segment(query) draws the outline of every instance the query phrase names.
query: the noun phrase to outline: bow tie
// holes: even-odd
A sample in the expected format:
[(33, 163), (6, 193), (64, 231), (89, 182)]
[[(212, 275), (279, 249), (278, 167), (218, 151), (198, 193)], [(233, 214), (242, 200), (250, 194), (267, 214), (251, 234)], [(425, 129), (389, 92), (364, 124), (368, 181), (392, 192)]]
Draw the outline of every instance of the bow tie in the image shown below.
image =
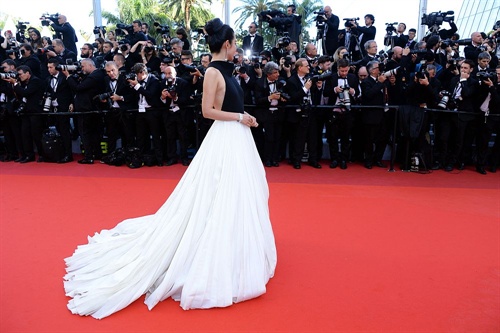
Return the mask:
[(276, 81), (268, 81), (268, 84), (271, 85), (276, 83)]
[(254, 35), (250, 35), (251, 38), (254, 38), (256, 36)]
[(52, 76), (52, 79), (56, 79), (57, 81), (57, 76)]
[(117, 79), (116, 78), (114, 79), (110, 79), (111, 82), (116, 82)]

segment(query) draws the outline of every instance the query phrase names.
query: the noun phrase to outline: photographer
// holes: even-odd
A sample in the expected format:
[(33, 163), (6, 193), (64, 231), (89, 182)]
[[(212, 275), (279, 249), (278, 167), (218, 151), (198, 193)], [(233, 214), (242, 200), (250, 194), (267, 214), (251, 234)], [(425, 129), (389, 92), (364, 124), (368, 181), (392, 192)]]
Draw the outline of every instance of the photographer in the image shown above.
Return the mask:
[(188, 145), (188, 127), (192, 121), (192, 110), (184, 107), (190, 102), (190, 92), (191, 90), (190, 83), (180, 78), (176, 77), (176, 72), (175, 68), (162, 62), (162, 72), (165, 77), (161, 85), (163, 88), (161, 95), (161, 102), (167, 107), (167, 111), (163, 111), (163, 123), (165, 128), (167, 149), (167, 158), (166, 165), (170, 166), (177, 163), (177, 138), (179, 139), (180, 149), (180, 158), (183, 166), (189, 165), (187, 149)]
[[(58, 68), (61, 64), (57, 58), (52, 58), (48, 60), (47, 69), (50, 76), (46, 78), (45, 90), (44, 111), (55, 112), (73, 112), (73, 93), (64, 75), (59, 72)], [(57, 161), (59, 163), (67, 163), (73, 161), (73, 155), (71, 137), (71, 131), (70, 116), (59, 116), (54, 117), (54, 119), (57, 131), (61, 136), (64, 150), (64, 157)]]
[(286, 16), (278, 15), (272, 17), (269, 15), (267, 15), (270, 27), (277, 29), (277, 35), (287, 35), (290, 39), (299, 43), (302, 31), (301, 16), (296, 13), (296, 7), (293, 3), (287, 6), (287, 12)]
[(248, 35), (243, 38), (242, 49), (246, 50), (245, 51), (245, 52), (249, 50), (252, 56), (253, 55), (257, 55), (262, 51), (264, 50), (263, 41), (264, 43), (263, 37), (257, 34), (257, 25), (255, 22), (251, 22), (248, 28)]
[(307, 43), (305, 47), (303, 56), (301, 57), (306, 59), (308, 63), (311, 68), (311, 70), (313, 70), (317, 67), (318, 63), (317, 64), (318, 58), (317, 47), (312, 43)]
[[(66, 16), (59, 14), (57, 17), (57, 23), (53, 22), (50, 25), (56, 33), (56, 37), (62, 40), (66, 48), (76, 54), (78, 53), (76, 43), (78, 40), (76, 36), (74, 28), (71, 25), (67, 20)], [(48, 21), (48, 19), (45, 20)]]
[(151, 136), (156, 161), (158, 166), (163, 166), (163, 155), (161, 137), (162, 111), (159, 109), (165, 107), (161, 100), (161, 92), (162, 90), (160, 81), (153, 75), (149, 73), (147, 67), (141, 63), (136, 63), (131, 70), (131, 74), (127, 76), (127, 80), (132, 87), (136, 90), (139, 95), (138, 107), (139, 111), (136, 117), (136, 127), (137, 143), (142, 155), (148, 152), (151, 146)]
[(139, 54), (141, 58), (141, 63), (145, 64), (149, 71), (149, 72), (159, 74), (160, 72), (160, 60), (157, 55), (156, 50), (153, 44), (149, 41), (139, 41), (134, 45), (133, 45), (130, 51), (134, 55), (139, 48)]
[(41, 77), (41, 64), (39, 59), (33, 53), (33, 49), (30, 44), (24, 43), (26, 44), (21, 44), (19, 50), (21, 54), (21, 58), (16, 61), (17, 66), (28, 66), (31, 70), (31, 74), (39, 78)]
[(188, 35), (185, 29), (181, 27), (179, 27), (176, 31), (176, 36), (183, 42), (182, 49), (183, 50), (190, 50), (190, 43), (188, 37)]
[[(146, 35), (142, 32), (142, 22), (139, 20), (134, 20), (132, 24), (132, 32), (130, 35), (128, 30), (124, 29), (125, 34), (128, 35), (127, 37), (128, 41), (129, 39), (130, 45), (135, 45), (137, 42), (142, 41), (147, 41), (148, 39)], [(136, 52), (140, 51), (141, 50), (136, 50)]]
[(29, 115), (42, 112), (42, 106), (40, 102), (43, 95), (43, 83), (38, 77), (34, 76), (30, 67), (23, 65), (17, 67), (18, 81), (14, 78), (7, 78), (3, 80), (11, 83), (15, 94), (19, 102), (19, 105), (16, 112), (24, 114), (21, 118), (21, 131), (23, 151), (22, 158), (19, 162), (24, 163), (35, 161), (35, 154), (33, 144), (34, 141), (39, 155), (38, 162), (43, 162), (42, 135), (45, 123), (45, 117), (38, 115)]
[[(2, 117), (0, 122), (4, 137), (5, 143), (6, 155), (4, 156), (2, 161), (6, 162), (11, 161), (19, 162), (24, 158), (23, 153), (23, 148), (21, 130), (21, 118), (14, 111), (18, 105), (14, 105), (15, 100), (16, 101), (12, 84), (6, 80), (0, 80), (0, 110)], [(16, 73), (16, 66), (14, 60), (8, 59), (1, 62), (1, 66), (2, 72), (12, 74)]]
[(15, 38), (11, 30), (6, 30), (4, 34), (5, 38), (0, 36), (0, 61), (7, 59), (7, 55), (6, 51), (8, 50), (12, 50), (13, 48), (17, 48), (19, 45), (19, 43)]
[[(81, 69), (83, 77), (71, 75), (65, 67), (61, 72), (67, 79), (69, 85), (74, 93), (74, 110), (77, 112), (87, 112), (97, 110), (94, 97), (104, 92), (104, 73), (96, 68), (93, 59), (86, 58), (81, 60)], [(100, 159), (102, 154), (100, 145), (101, 135), (101, 115), (94, 113), (88, 113), (77, 116), (78, 130), (81, 136), (84, 150), (84, 158), (77, 162), (81, 164), (93, 164), (95, 158)]]
[(116, 148), (117, 140), (121, 138), (122, 147), (130, 147), (135, 146), (135, 113), (128, 111), (137, 108), (138, 103), (138, 94), (130, 86), (126, 80), (124, 75), (120, 72), (117, 64), (112, 61), (108, 61), (105, 65), (106, 74), (105, 81), (105, 95), (100, 97), (106, 96), (105, 100), (107, 112), (104, 117), (106, 129), (106, 133), (108, 138), (108, 152), (113, 152)]
[(323, 46), (324, 54), (328, 55), (332, 55), (338, 47), (338, 36), (339, 32), (338, 29), (340, 21), (338, 16), (334, 15), (330, 6), (325, 6), (323, 11), (325, 15), (321, 15), (322, 19), (321, 19), (324, 24)]
[(47, 50), (46, 55), (51, 58), (56, 58), (60, 64), (68, 64), (68, 62), (75, 63), (77, 60), (77, 55), (71, 51), (65, 48), (63, 41), (59, 39), (53, 39), (52, 44), (53, 50)]
[(278, 167), (280, 159), (280, 142), (283, 125), (285, 118), (285, 110), (279, 107), (286, 104), (286, 100), (281, 95), (279, 84), (279, 66), (273, 62), (268, 62), (263, 69), (263, 77), (256, 81), (254, 90), (256, 105), (255, 115), (258, 120), (263, 126), (264, 131), (263, 156), (264, 164), (267, 168), (273, 166)]
[[(500, 127), (500, 66), (497, 66), (496, 70), (496, 79), (489, 78), (485, 83), (489, 90), (489, 97), (490, 97), (488, 106), (482, 105), (480, 106), (481, 110), (485, 114), (483, 127), (479, 132), (483, 134), (479, 148), (485, 153), (480, 154), (484, 157), (480, 161), (484, 166), (488, 157), (486, 153), (488, 149), (488, 144), (493, 132), (496, 133), (496, 137), (494, 145), (491, 151), (491, 162), (489, 171), (495, 173), (497, 170), (498, 165), (500, 161), (500, 138), (499, 140)], [(488, 114), (494, 114), (494, 117), (489, 117)], [(478, 172), (482, 173), (479, 169)]]
[[(370, 14), (364, 15), (365, 27), (360, 27), (356, 21), (349, 21), (351, 25), (351, 31), (358, 37), (359, 45), (365, 45), (366, 42), (370, 40), (374, 40), (376, 35), (376, 29), (373, 25), (375, 20), (374, 16)], [(366, 56), (367, 54), (366, 50), (359, 49), (356, 45), (356, 51), (360, 51), (362, 53), (362, 57)]]
[(152, 45), (156, 45), (156, 39), (153, 37), (149, 35), (149, 25), (147, 23), (143, 22), (141, 26), (142, 27), (142, 31), (147, 38), (147, 39)]
[(485, 49), (482, 44), (483, 44), (483, 38), (480, 32), (473, 32), (471, 35), (471, 44), (466, 46), (465, 45), (464, 52), (465, 58), (470, 60), (474, 62), (476, 62), (478, 57), (480, 53), (485, 51)]
[(402, 48), (406, 47), (409, 41), (409, 35), (405, 35), (404, 33), (406, 29), (406, 24), (401, 22), (400, 22), (397, 27), (395, 36), (393, 36), (394, 44), (394, 46), (398, 46)]
[[(339, 164), (341, 169), (346, 169), (350, 153), (350, 138), (354, 122), (354, 115), (350, 109), (350, 105), (355, 104), (355, 98), (359, 93), (359, 88), (358, 79), (355, 74), (349, 73), (350, 68), (349, 63), (346, 59), (339, 59), (337, 63), (337, 71), (330, 79), (326, 80), (324, 89), (323, 96), (328, 97), (329, 104), (334, 105), (344, 105), (344, 107), (335, 107), (333, 111), (329, 111), (329, 120), (326, 124), (326, 133), (329, 144), (330, 156), (331, 161), (330, 168), (336, 168)], [(337, 144), (340, 139), (340, 152)]]
[[(345, 28), (340, 30), (338, 34), (338, 43), (339, 47), (344, 47), (351, 56), (351, 61), (358, 61), (361, 59), (361, 55), (360, 51), (356, 51), (356, 49), (358, 44), (358, 40), (356, 35), (352, 33), (351, 28), (351, 21), (346, 20), (344, 23)], [(338, 51), (338, 49), (334, 52)]]

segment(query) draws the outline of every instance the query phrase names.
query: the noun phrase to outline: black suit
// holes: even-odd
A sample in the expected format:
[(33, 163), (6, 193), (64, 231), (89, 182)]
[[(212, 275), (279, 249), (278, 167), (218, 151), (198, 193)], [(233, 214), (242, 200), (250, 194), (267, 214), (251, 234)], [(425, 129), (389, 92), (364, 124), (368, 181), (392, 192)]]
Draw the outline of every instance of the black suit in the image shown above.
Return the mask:
[(14, 87), (14, 92), (18, 100), (25, 102), (25, 115), (21, 117), (21, 129), (23, 152), (24, 157), (34, 158), (34, 153), (33, 140), (35, 145), (40, 156), (43, 156), (43, 151), (41, 142), (45, 123), (45, 118), (42, 116), (29, 114), (42, 112), (42, 106), (41, 101), (44, 90), (42, 80), (37, 77), (32, 75), (28, 82), (19, 84)]
[(74, 28), (67, 22), (61, 25), (55, 24), (56, 23), (51, 24), (52, 28), (56, 31), (56, 36), (63, 41), (65, 48), (71, 51), (75, 54), (79, 54), (76, 46), (76, 42), (78, 42), (78, 40), (76, 36)]
[(325, 22), (325, 36), (323, 37), (324, 53), (328, 55), (333, 55), (339, 44), (338, 38), (339, 32), (338, 28), (339, 26), (339, 17), (332, 14)]
[[(53, 109), (54, 112), (69, 112), (69, 105), (73, 103), (73, 93), (65, 77), (60, 72), (55, 80), (51, 75), (46, 80), (46, 91), (52, 99)], [(72, 156), (72, 147), (70, 117), (65, 115), (65, 116), (55, 116), (55, 122), (56, 128), (62, 138), (64, 149), (64, 155), (70, 157)]]
[[(330, 114), (330, 118), (326, 125), (326, 133), (329, 144), (330, 155), (331, 161), (335, 160), (339, 162), (343, 161), (347, 162), (349, 160), (350, 148), (350, 137), (354, 122), (354, 116), (351, 110), (336, 108)], [(342, 87), (343, 86), (352, 87), (355, 91), (354, 95), (350, 95), (348, 92), (344, 92), (349, 95), (351, 105), (355, 103), (355, 96), (359, 95), (359, 82), (356, 75), (348, 73), (346, 79), (346, 85), (342, 80), (336, 72), (330, 79), (325, 82), (325, 87), (323, 95), (328, 98), (331, 105), (337, 104), (337, 100), (340, 96), (335, 92), (334, 88), (338, 86), (340, 81)], [(338, 142), (340, 140), (341, 148), (339, 152)]]
[[(171, 97), (163, 101), (162, 101), (167, 110), (163, 114), (163, 120), (166, 136), (166, 141), (167, 147), (166, 151), (167, 155), (167, 160), (177, 160), (177, 148), (176, 139), (179, 138), (180, 150), (180, 158), (184, 161), (188, 159), (187, 150), (189, 141), (188, 138), (188, 128), (190, 120), (192, 120), (192, 109), (185, 106), (190, 103), (191, 83), (181, 78), (177, 77), (172, 84), (176, 95), (176, 100), (172, 101)], [(167, 80), (162, 80), (162, 88), (167, 87)]]
[(248, 35), (243, 38), (243, 42), (242, 46), (243, 50), (251, 50), (253, 56), (254, 55), (258, 55), (264, 50), (263, 41), (264, 43), (263, 37), (257, 34), (255, 34), (252, 43), (252, 39), (250, 35)]
[(106, 107), (108, 111), (105, 116), (106, 133), (108, 138), (108, 152), (113, 152), (116, 148), (117, 139), (122, 138), (122, 147), (129, 147), (135, 145), (135, 113), (127, 110), (137, 109), (138, 101), (138, 94), (129, 84), (121, 73), (114, 83), (107, 75), (105, 78), (105, 86), (106, 92), (123, 97), (123, 100), (119, 100), (115, 102), (111, 102), (111, 107)]
[[(363, 105), (377, 107), (366, 109), (362, 109), (361, 114), (361, 119), (365, 128), (365, 165), (371, 165), (382, 160), (383, 155), (387, 143), (385, 135), (386, 129), (385, 130), (384, 111), (382, 105), (384, 105), (384, 89), (385, 85), (369, 75), (361, 84), (361, 91), (363, 98)], [(372, 148), (375, 143), (375, 152)]]
[(56, 59), (57, 58), (60, 64), (65, 64), (69, 63), (67, 61), (68, 59), (72, 61), (74, 64), (77, 60), (77, 56), (75, 53), (68, 49), (64, 49), (62, 53), (57, 55)]
[(6, 154), (7, 154), (6, 158), (14, 159), (18, 159), (23, 150), (22, 146), (21, 125), (21, 119), (13, 113), (14, 109), (13, 101), (14, 99), (14, 93), (12, 84), (4, 80), (0, 80), (0, 94), (2, 97), (0, 104), (3, 116), (0, 122), (0, 126), (3, 130), (5, 141)]
[[(67, 80), (69, 85), (75, 94), (74, 101), (74, 108), (76, 112), (84, 112), (97, 110), (97, 104), (94, 98), (97, 95), (105, 92), (104, 81), (104, 74), (102, 70), (95, 70), (87, 75), (79, 82), (75, 77), (70, 75)], [(78, 117), (78, 127), (81, 137), (83, 145), (85, 158), (91, 160), (95, 157), (100, 157), (101, 153), (100, 143), (101, 137), (101, 114), (91, 113), (93, 114), (83, 114)]]
[(361, 55), (360, 51), (356, 51), (356, 46), (358, 42), (357, 37), (350, 32), (351, 31), (346, 29), (342, 29), (338, 31), (338, 47), (346, 47), (349, 53), (353, 56), (352, 60), (357, 61), (361, 59)]
[(279, 101), (276, 106), (271, 106), (271, 103), (269, 99), (270, 93), (276, 91), (276, 87), (270, 86), (267, 77), (264, 77), (257, 80), (255, 84), (255, 99), (257, 108), (256, 111), (256, 116), (259, 123), (261, 123), (264, 130), (264, 141), (263, 158), (265, 162), (278, 162), (280, 159), (280, 143), (285, 115), (285, 110), (281, 107), (286, 103)]
[(34, 55), (32, 55), (28, 57), (23, 57), (17, 60), (16, 62), (16, 66), (18, 67), (22, 65), (28, 66), (32, 71), (32, 76), (37, 76), (35, 77), (41, 78), (41, 65), (40, 60)]
[(360, 50), (363, 56), (366, 56), (366, 51), (364, 48), (365, 43), (369, 40), (375, 40), (376, 33), (376, 29), (373, 25), (369, 27), (361, 27), (359, 26), (355, 28), (352, 28), (352, 31), (356, 33), (358, 36), (358, 40), (361, 35), (360, 46)]
[[(136, 118), (136, 122), (137, 144), (142, 154), (147, 153), (151, 145), (150, 142), (150, 135), (152, 138), (154, 152), (158, 163), (161, 163), (163, 159), (161, 136), (162, 120), (162, 113), (161, 108), (165, 107), (160, 98), (162, 89), (160, 81), (154, 76), (149, 74), (144, 85), (141, 84), (133, 88), (139, 93), (139, 101), (138, 103), (139, 111)], [(144, 98), (149, 106), (143, 110), (141, 107), (141, 102)]]

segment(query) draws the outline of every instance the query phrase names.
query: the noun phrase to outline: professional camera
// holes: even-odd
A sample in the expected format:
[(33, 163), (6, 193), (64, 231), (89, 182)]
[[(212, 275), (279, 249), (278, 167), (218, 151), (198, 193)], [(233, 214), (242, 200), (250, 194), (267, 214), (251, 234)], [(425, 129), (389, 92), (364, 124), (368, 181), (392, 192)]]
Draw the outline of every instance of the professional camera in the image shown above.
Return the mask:
[(235, 66), (234, 71), (234, 75), (241, 74), (246, 74), (247, 72), (247, 70), (245, 66)]
[(329, 78), (333, 75), (333, 73), (329, 71), (325, 71), (324, 73), (317, 75), (310, 76), (310, 81), (311, 79), (312, 83), (316, 83), (319, 81), (324, 81)]
[(119, 22), (116, 26), (115, 34), (118, 36), (120, 36), (125, 35), (123, 31), (123, 30), (127, 31), (128, 34), (131, 35), (134, 33), (132, 25), (128, 25), (120, 23)]
[(167, 78), (166, 80), (166, 84), (165, 89), (169, 92), (175, 92), (176, 88), (176, 86), (174, 84), (174, 79), (172, 78)]
[(495, 70), (489, 70), (485, 71), (478, 71), (476, 75), (479, 80), (484, 81), (488, 80), (489, 79), (494, 82), (495, 82), (497, 77), (496, 72)]
[(421, 64), (419, 71), (415, 73), (415, 76), (419, 79), (425, 79), (426, 76), (428, 76), (427, 69), (427, 65), (425, 61), (426, 60), (424, 60), (420, 62)]
[(94, 100), (96, 100), (105, 104), (105, 109), (110, 109), (112, 108), (114, 103), (111, 97), (114, 93), (112, 92), (107, 92), (99, 94), (95, 96), (94, 95)]
[(463, 39), (455, 40), (454, 43), (458, 45), (463, 46), (471, 45), (472, 41), (472, 39), (470, 38), (465, 38), (467, 39)]
[(16, 47), (5, 51), (6, 55), (8, 56), (12, 54), (16, 54), (17, 57), (21, 57), (20, 56), (19, 48), (17, 47)]
[(397, 75), (398, 71), (400, 70), (400, 66), (398, 66), (390, 70), (384, 72), (381, 74), (388, 78), (389, 77), (393, 75)]
[(270, 22), (269, 18), (267, 17), (268, 15), (272, 17), (272, 18), (277, 17), (284, 17), (285, 15), (282, 11), (278, 10), (266, 10), (259, 13), (258, 12), (258, 17), (261, 22)]
[(163, 35), (167, 35), (167, 37), (170, 33), (170, 29), (168, 25), (163, 25), (158, 22), (154, 22), (153, 24), (155, 28), (157, 33), (163, 36)]
[(137, 76), (136, 73), (127, 73), (129, 74), (125, 74), (125, 79), (128, 80), (136, 81), (137, 80)]
[(196, 73), (197, 71), (197, 70), (196, 66), (192, 66), (183, 64), (179, 64), (179, 66), (180, 66), (184, 69), (190, 73)]
[(29, 24), (29, 22), (24, 22), (18, 21), (18, 22), (15, 27), (16, 27), (16, 28), (20, 33), (24, 33), (24, 32), (26, 29), (27, 28), (27, 24)]
[(253, 67), (257, 69), (263, 67), (262, 64), (262, 56), (251, 56), (250, 60), (253, 64)]
[(285, 36), (279, 38), (277, 43), (279, 48), (285, 48), (290, 44), (291, 40), (287, 33), (285, 31)]
[(96, 34), (100, 34), (102, 30), (103, 35), (104, 34), (106, 34), (106, 27), (104, 26), (95, 26), (93, 30), (93, 33)]
[(42, 14), (40, 18), (42, 26), (49, 26), (51, 23), (52, 22), (56, 24), (58, 24), (59, 13), (54, 14), (44, 13), (46, 14)]
[(357, 22), (359, 19), (359, 17), (355, 18), (344, 18), (342, 19), (346, 21), (344, 25), (346, 27), (351, 27), (354, 25), (350, 22), (353, 21), (357, 24)]
[(386, 23), (386, 32), (388, 35), (392, 35), (392, 33), (396, 32), (397, 29), (395, 28), (397, 27), (393, 26), (398, 24), (398, 22), (393, 22), (395, 23)]
[(454, 71), (458, 69), (459, 67), (459, 60), (457, 59), (449, 59), (451, 60), (447, 60), (447, 64), (449, 64), (449, 67), (447, 69), (450, 71)]
[(4, 79), (11, 78), (17, 79), (18, 77), (17, 73), (15, 72), (8, 72), (6, 73), (0, 73), (0, 79)]
[(323, 10), (319, 10), (321, 11), (315, 11), (312, 13), (317, 15), (314, 19), (315, 21), (320, 22), (324, 22), (326, 21), (325, 16), (326, 18), (326, 12)]
[(284, 92), (284, 88), (286, 85), (286, 81), (281, 79), (276, 81), (276, 90), (279, 94), (280, 92), (280, 98), (284, 99), (285, 101), (289, 101), (291, 98), (291, 96)]
[(43, 55), (49, 51), (51, 51), (55, 52), (53, 46), (51, 45), (45, 48), (41, 48), (37, 49), (36, 54), (39, 56)]
[(454, 14), (454, 11), (450, 11), (444, 12), (438, 11), (440, 12), (432, 12), (429, 14), (423, 14), (421, 20), (421, 25), (426, 25), (429, 27), (435, 26), (439, 26), (444, 22), (453, 22), (454, 20), (454, 16), (450, 16)]
[(56, 66), (57, 71), (61, 71), (65, 70), (69, 72), (78, 72), (82, 70), (80, 62), (75, 64), (70, 65), (68, 64), (60, 64)]
[(388, 52), (387, 54), (384, 50), (381, 50), (376, 56), (375, 54), (375, 59), (382, 63), (383, 62), (387, 59), (389, 58)]
[(450, 39), (446, 39), (441, 41), (440, 48), (444, 50), (449, 47), (457, 43), (455, 42), (457, 41), (454, 41)]
[(51, 112), (52, 110), (53, 98), (51, 93), (49, 92), (45, 92), (43, 98), (44, 102), (43, 107), (43, 111), (46, 112)]
[(292, 58), (290, 56), (286, 56), (285, 55), (284, 60), (283, 66), (288, 68), (289, 67), (292, 65)]
[(437, 106), (442, 109), (454, 109), (456, 106), (455, 102), (452, 97), (452, 93), (449, 92), (445, 90), (441, 90), (439, 94), (442, 95), (441, 99), (438, 104)]
[(20, 115), (24, 113), (25, 112), (26, 104), (23, 100), (15, 110), (14, 108), (14, 112), (16, 115)]
[(339, 101), (339, 105), (340, 105), (344, 106), (347, 111), (350, 111), (351, 109), (351, 102), (350, 98), (349, 93), (350, 88), (347, 82), (347, 80), (344, 80), (344, 84), (341, 88), (342, 90), (338, 94)]

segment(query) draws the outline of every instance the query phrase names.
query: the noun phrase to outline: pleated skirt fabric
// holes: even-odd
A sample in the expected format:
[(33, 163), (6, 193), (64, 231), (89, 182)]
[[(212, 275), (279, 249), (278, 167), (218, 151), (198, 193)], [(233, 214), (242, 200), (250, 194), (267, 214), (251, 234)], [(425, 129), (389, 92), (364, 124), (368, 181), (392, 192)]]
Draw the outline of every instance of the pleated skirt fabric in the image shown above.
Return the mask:
[(111, 230), (103, 230), (88, 239), (88, 244), (78, 246), (73, 255), (65, 259), (67, 273), (64, 277), (64, 287), (67, 296), (71, 297), (67, 305), (73, 314), (88, 315), (100, 319), (119, 311), (146, 293), (145, 302), (150, 310), (159, 302), (170, 297), (179, 301), (182, 309), (224, 307), (265, 294), (267, 281), (274, 275), (277, 259), (274, 237), (269, 217), (268, 201), (269, 193), (264, 171), (249, 128), (237, 122), (215, 121), (195, 157), (171, 195), (155, 214), (124, 220)]

